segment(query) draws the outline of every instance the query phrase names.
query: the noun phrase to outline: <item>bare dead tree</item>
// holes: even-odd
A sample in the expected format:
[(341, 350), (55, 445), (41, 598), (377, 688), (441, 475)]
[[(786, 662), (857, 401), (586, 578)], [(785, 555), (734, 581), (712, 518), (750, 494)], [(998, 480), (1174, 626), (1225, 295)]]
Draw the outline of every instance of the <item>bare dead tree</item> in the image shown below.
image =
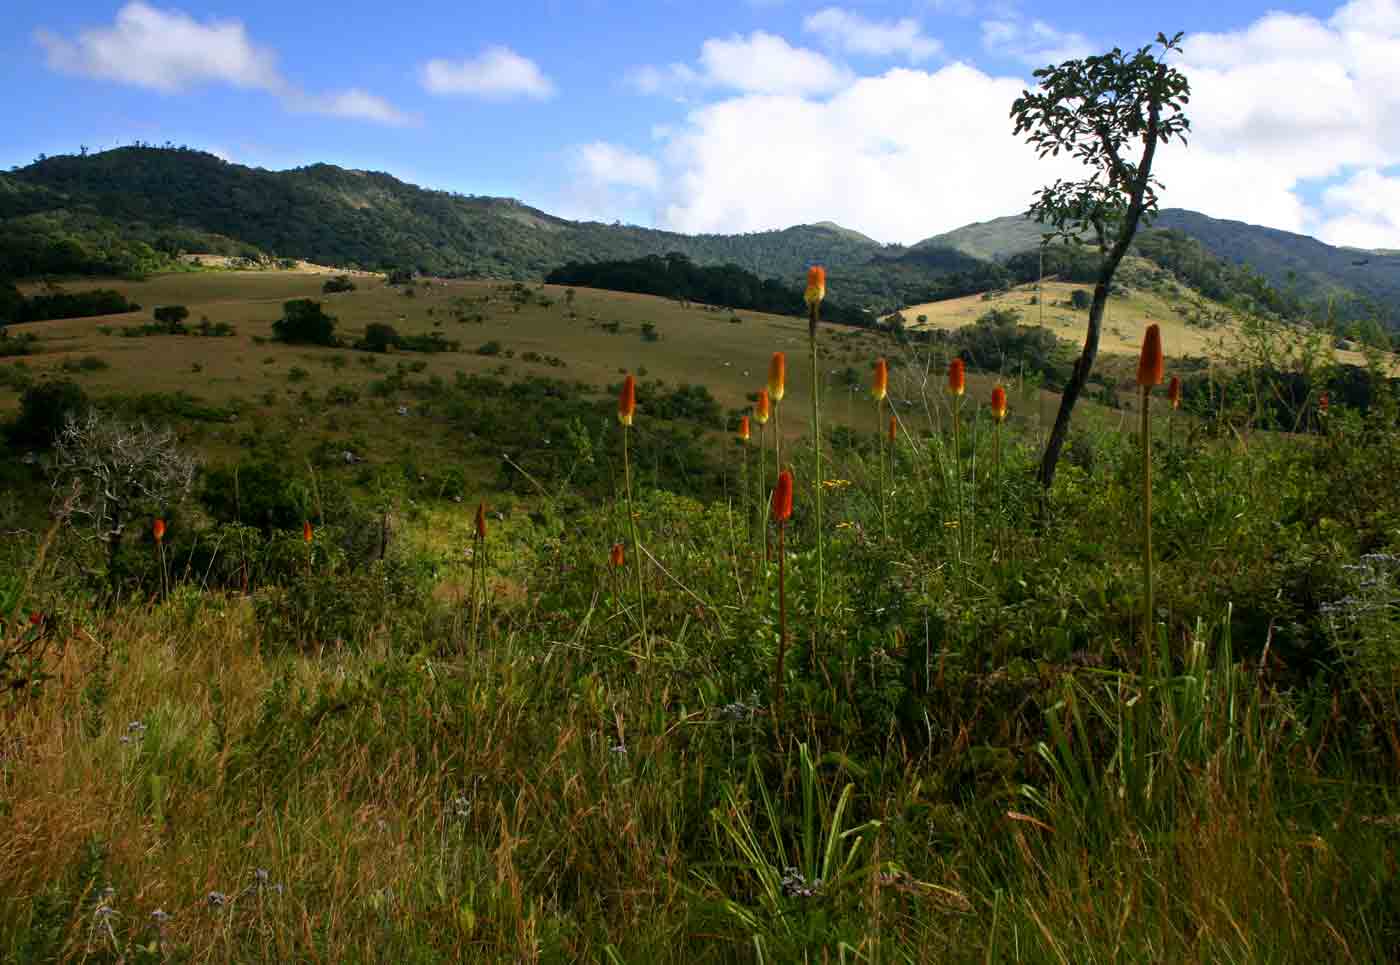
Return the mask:
[(91, 410), (81, 417), (70, 416), (58, 437), (50, 465), (54, 515), (80, 533), (107, 546), (109, 570), (115, 580), (115, 561), (124, 533), (130, 522), (146, 514), (161, 515), (190, 492), (197, 462), (181, 450), (174, 432), (165, 428), (151, 428), (143, 422), (132, 424), (113, 419)]

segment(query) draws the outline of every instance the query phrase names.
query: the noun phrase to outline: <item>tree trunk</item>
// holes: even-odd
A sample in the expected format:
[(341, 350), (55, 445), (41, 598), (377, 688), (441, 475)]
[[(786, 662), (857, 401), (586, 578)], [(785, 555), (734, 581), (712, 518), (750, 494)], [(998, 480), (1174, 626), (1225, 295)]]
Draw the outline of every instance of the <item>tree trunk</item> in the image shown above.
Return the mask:
[(1057, 463), (1068, 432), (1072, 411), (1087, 381), (1098, 352), (1103, 316), (1105, 312), (1108, 286), (1118, 263), (1105, 261), (1095, 288), (1090, 310), (1085, 343), (1080, 357), (1076, 362), (1069, 380), (1062, 393), (1062, 399), (1053, 428), (1047, 443), (1037, 478), (1045, 490), (1049, 490), (1053, 484)]

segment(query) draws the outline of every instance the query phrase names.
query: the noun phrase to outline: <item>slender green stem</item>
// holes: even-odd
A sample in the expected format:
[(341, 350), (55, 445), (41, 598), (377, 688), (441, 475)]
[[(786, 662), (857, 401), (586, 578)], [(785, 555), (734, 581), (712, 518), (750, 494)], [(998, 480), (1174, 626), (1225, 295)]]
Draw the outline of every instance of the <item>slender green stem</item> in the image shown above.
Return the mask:
[(954, 395), (952, 410), (952, 427), (954, 458), (954, 486), (958, 519), (957, 548), (957, 559), (961, 566), (963, 556), (963, 544), (965, 525), (963, 506), (963, 497), (960, 434), (959, 430), (961, 395)]
[(775, 475), (782, 472), (783, 468), (781, 457), (781, 403), (775, 400), (772, 404), (774, 428), (775, 470)]
[(883, 400), (877, 399), (875, 407), (877, 440), (879, 445), (879, 508), (883, 537), (885, 541), (889, 541), (889, 533), (885, 476), (886, 447), (883, 421)]
[(1152, 541), (1150, 403), (1150, 386), (1143, 386), (1141, 394), (1141, 433), (1143, 460), (1143, 544), (1145, 604), (1144, 613), (1144, 645), (1146, 654), (1151, 652), (1153, 643), (1153, 564)]
[(818, 302), (811, 306), (811, 326), (810, 330), (812, 423), (814, 506), (816, 555), (818, 572), (815, 617), (813, 631), (812, 665), (816, 665), (816, 655), (822, 637), (824, 609), (824, 544), (823, 521), (823, 476), (821, 462), (820, 397), (820, 375), (818, 345), (816, 329), (819, 318)]
[(775, 713), (774, 717), (775, 733), (779, 730), (783, 713), (783, 689), (785, 652), (787, 643), (787, 621), (785, 587), (785, 545), (784, 541), (785, 523), (780, 521), (778, 525), (779, 593), (779, 613), (780, 635), (775, 674)]
[(1001, 449), (1001, 434), (1002, 424), (998, 420), (994, 432), (995, 487), (997, 494), (997, 503), (996, 532), (998, 548), (1003, 549), (1002, 545), (1005, 528), (1002, 480)]
[(642, 571), (643, 558), (633, 501), (629, 446), (630, 427), (624, 425), (623, 430), (624, 470), (628, 517), (634, 554), (634, 567), (636, 574), (636, 582), (643, 651), (648, 659), (651, 655), (651, 644), (647, 626)]
[(760, 437), (758, 451), (759, 473), (759, 481), (757, 497), (758, 502), (757, 513), (759, 524), (759, 536), (763, 544), (763, 561), (766, 565), (771, 559), (767, 530), (768, 512), (766, 481), (766, 447), (764, 437), (767, 431), (766, 422), (760, 424)]

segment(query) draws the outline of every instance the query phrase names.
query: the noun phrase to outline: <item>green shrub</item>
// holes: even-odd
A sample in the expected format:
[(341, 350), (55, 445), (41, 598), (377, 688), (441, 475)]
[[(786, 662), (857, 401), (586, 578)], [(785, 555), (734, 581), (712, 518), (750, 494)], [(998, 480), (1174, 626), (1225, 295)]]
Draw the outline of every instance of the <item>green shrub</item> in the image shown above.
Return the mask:
[(334, 333), (337, 320), (324, 312), (320, 303), (310, 299), (299, 299), (285, 302), (283, 306), (284, 316), (273, 323), (273, 328), (276, 338), (288, 344), (304, 344), (335, 347), (341, 343)]

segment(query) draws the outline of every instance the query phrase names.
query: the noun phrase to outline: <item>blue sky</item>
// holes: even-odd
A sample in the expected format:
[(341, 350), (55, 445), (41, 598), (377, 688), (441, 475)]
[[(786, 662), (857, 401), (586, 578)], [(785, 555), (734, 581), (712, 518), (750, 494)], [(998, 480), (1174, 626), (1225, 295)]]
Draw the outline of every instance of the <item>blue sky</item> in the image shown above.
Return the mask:
[(1023, 208), (1034, 187), (1064, 170), (1036, 162), (1012, 136), (1006, 112), (1035, 64), (1148, 41), (1160, 29), (1188, 31), (1184, 68), (1196, 89), (1193, 144), (1162, 159), (1167, 203), (1318, 235), (1336, 243), (1400, 247), (1400, 70), (1400, 9), (1396, 0), (1271, 5), (1193, 0), (1172, 5), (1169, 13), (1104, 1), (1031, 5), (1008, 0), (850, 0), (844, 3), (748, 0), (709, 4), (588, 0), (502, 3), (418, 2), (402, 8), (341, 2), (67, 0), (63, 3), (10, 0), (0, 53), (8, 119), (0, 138), (0, 165), (26, 164), (38, 155), (146, 141), (188, 143), (241, 163), (278, 169), (318, 161), (382, 170), (416, 183), (468, 193), (510, 195), (560, 214), (700, 231), (756, 230), (830, 218), (886, 241), (906, 241)]

